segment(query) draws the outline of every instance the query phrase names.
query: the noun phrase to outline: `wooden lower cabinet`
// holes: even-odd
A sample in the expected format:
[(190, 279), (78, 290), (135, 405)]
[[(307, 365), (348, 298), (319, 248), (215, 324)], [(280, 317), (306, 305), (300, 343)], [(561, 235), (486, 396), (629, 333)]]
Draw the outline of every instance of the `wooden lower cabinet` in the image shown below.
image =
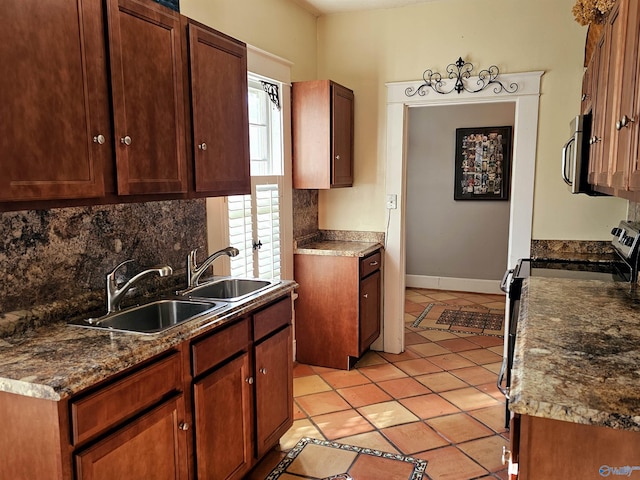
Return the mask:
[(295, 254), (294, 267), (299, 295), (296, 305), (296, 357), (299, 362), (308, 364), (341, 369), (349, 369), (379, 335), (380, 331), (381, 259), (381, 251), (378, 250), (365, 257), (358, 257), (304, 254)]
[[(240, 478), (250, 467), (253, 459), (252, 442), (253, 433), (251, 413), (252, 395), (252, 380), (250, 363), (248, 353), (244, 353), (206, 376), (201, 380), (194, 383), (194, 412), (195, 444), (198, 478), (225, 480), (231, 478)], [(232, 435), (220, 432), (235, 432)]]
[(615, 477), (620, 475), (612, 473), (614, 468), (623, 468), (629, 466), (640, 466), (640, 459), (637, 454), (640, 443), (640, 432), (580, 424), (525, 415), (520, 415), (518, 430), (514, 432), (512, 423), (512, 454), (518, 464), (518, 474), (510, 477), (511, 479), (528, 480), (553, 479), (596, 479), (608, 476)]
[(241, 480), (293, 423), (291, 320), (292, 316), (292, 299), (290, 294), (220, 328), (183, 343), (146, 362), (71, 397), (56, 401), (0, 392), (0, 419), (3, 425), (0, 446), (2, 454), (1, 478), (63, 480), (181, 480), (197, 478), (203, 480)]
[(185, 414), (183, 397), (179, 396), (158, 407), (87, 449), (75, 454), (76, 476), (77, 480), (111, 480), (115, 479), (144, 480), (152, 479), (159, 480), (188, 479), (188, 471), (186, 448), (186, 437), (180, 426)]
[(260, 458), (277, 443), (279, 439), (289, 428), (292, 424), (293, 399), (292, 366), (292, 340), (291, 327), (287, 326), (271, 337), (263, 341), (255, 346), (256, 423), (256, 444), (257, 454)]

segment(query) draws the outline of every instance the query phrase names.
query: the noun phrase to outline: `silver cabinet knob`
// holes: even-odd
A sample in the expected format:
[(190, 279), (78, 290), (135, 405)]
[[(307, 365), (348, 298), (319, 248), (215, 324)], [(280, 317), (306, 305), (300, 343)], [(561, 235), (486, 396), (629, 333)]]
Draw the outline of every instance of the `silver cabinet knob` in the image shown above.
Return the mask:
[(261, 374), (266, 375), (267, 373), (267, 369), (263, 367), (264, 368), (260, 368), (260, 370), (259, 370)]
[(247, 383), (251, 385), (252, 383), (253, 385), (254, 381), (253, 377), (248, 377), (246, 380)]
[(185, 422), (183, 422), (179, 424), (179, 429), (185, 431), (187, 431), (189, 428), (189, 424)]
[(368, 297), (368, 293), (364, 293), (366, 294), (363, 294), (363, 296), (366, 300)]
[(340, 155), (336, 155), (335, 159), (336, 157), (336, 160), (340, 160)]
[(99, 134), (93, 137), (93, 142), (102, 145), (104, 144), (106, 140), (104, 136), (105, 135)]
[(502, 449), (502, 458), (501, 456), (502, 465), (506, 465), (509, 464), (512, 458), (512, 452), (505, 447), (507, 446), (503, 446)]
[(624, 116), (617, 122), (616, 123), (616, 130), (620, 131), (623, 128), (627, 127), (631, 123), (635, 122), (635, 118), (630, 118), (626, 115), (622, 115)]
[(127, 146), (131, 145), (132, 144), (132, 140), (130, 136), (127, 135), (127, 136), (121, 138), (121, 143)]
[(204, 142), (200, 144), (198, 144), (198, 148), (201, 150), (206, 151), (207, 149), (207, 144)]

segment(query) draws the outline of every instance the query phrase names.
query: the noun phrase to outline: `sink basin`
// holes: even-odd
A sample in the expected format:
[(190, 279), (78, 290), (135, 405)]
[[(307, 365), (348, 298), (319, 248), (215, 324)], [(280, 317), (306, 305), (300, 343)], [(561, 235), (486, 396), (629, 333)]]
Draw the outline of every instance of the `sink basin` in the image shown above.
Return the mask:
[(160, 332), (192, 319), (202, 314), (212, 312), (225, 306), (225, 303), (201, 302), (177, 299), (163, 299), (139, 306), (133, 307), (97, 318), (91, 318), (70, 322), (70, 325), (99, 329), (132, 332), (144, 334), (151, 334)]
[(279, 283), (277, 280), (247, 279), (237, 278), (224, 278), (191, 288), (182, 294), (191, 298), (200, 298), (227, 301), (236, 301), (259, 292)]

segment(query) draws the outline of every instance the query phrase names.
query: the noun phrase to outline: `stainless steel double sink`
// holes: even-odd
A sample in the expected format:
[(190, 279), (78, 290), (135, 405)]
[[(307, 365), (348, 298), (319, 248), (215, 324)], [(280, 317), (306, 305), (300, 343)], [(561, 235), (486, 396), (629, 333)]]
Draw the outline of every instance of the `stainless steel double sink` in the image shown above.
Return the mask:
[(95, 329), (130, 332), (141, 334), (152, 334), (161, 332), (191, 320), (215, 313), (220, 314), (224, 309), (229, 308), (238, 302), (245, 301), (258, 296), (280, 282), (275, 280), (249, 279), (226, 277), (208, 282), (176, 293), (176, 297), (160, 299), (144, 304), (109, 313), (101, 317), (75, 320), (68, 323), (69, 325)]

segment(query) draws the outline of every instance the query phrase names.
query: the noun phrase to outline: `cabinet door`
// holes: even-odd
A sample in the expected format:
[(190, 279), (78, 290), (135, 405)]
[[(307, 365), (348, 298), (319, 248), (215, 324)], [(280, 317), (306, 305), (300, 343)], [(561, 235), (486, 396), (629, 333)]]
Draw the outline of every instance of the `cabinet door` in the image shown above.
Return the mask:
[(165, 480), (186, 479), (188, 474), (186, 447), (186, 432), (179, 427), (184, 418), (184, 403), (182, 397), (178, 397), (160, 406), (91, 447), (75, 455), (77, 480), (112, 480), (116, 479), (139, 480)]
[(604, 35), (605, 42), (603, 56), (601, 60), (598, 87), (599, 91), (603, 90), (603, 102), (598, 99), (598, 109), (602, 115), (600, 128), (602, 155), (600, 166), (597, 175), (597, 184), (609, 187), (613, 186), (612, 177), (616, 167), (617, 143), (614, 139), (616, 119), (619, 117), (622, 64), (622, 53), (624, 49), (625, 35), (625, 26), (624, 15), (620, 15), (620, 2), (610, 12)]
[(95, 197), (104, 195), (103, 165), (110, 160), (112, 150), (108, 144), (111, 140), (105, 53), (102, 20), (102, 6), (100, 0), (44, 2), (40, 0), (20, 0), (3, 3), (0, 19), (0, 63), (2, 67), (0, 78), (0, 102), (2, 108), (0, 126), (0, 201), (36, 200)]
[(116, 152), (118, 195), (186, 192), (187, 186), (184, 122), (184, 103), (182, 49), (179, 13), (151, 3), (144, 4), (134, 0), (108, 0), (108, 29)]
[(247, 68), (246, 63), (246, 48), (244, 44), (212, 30), (191, 23), (189, 27), (193, 136), (195, 167), (195, 192), (209, 192), (221, 195), (241, 194), (250, 193)]
[(293, 400), (292, 349), (291, 327), (289, 326), (256, 346), (255, 350), (256, 426), (257, 424), (256, 441), (257, 454), (259, 458), (276, 444), (281, 436), (285, 433), (292, 424)]
[(634, 75), (629, 78), (625, 72), (624, 82), (631, 82), (634, 86), (632, 100), (630, 106), (624, 101), (622, 113), (628, 117), (629, 121), (624, 129), (629, 130), (624, 134), (629, 136), (629, 169), (628, 188), (632, 191), (640, 191), (640, 54), (640, 6), (639, 2), (629, 2), (629, 18), (627, 36), (628, 48), (633, 49), (625, 53), (625, 70), (630, 67), (629, 75)]
[(194, 414), (198, 479), (221, 479), (240, 478), (248, 469), (252, 461), (252, 394), (253, 379), (250, 373), (249, 355), (245, 353), (221, 367), (194, 384)]
[(379, 270), (360, 281), (360, 320), (359, 337), (360, 335), (359, 346), (360, 354), (362, 354), (380, 334), (380, 298), (381, 274)]
[(592, 67), (591, 75), (593, 97), (592, 104), (592, 126), (591, 137), (589, 140), (589, 164), (588, 183), (596, 186), (598, 178), (598, 173), (601, 169), (603, 156), (602, 149), (602, 134), (603, 126), (606, 84), (600, 84), (606, 80), (603, 70), (600, 67), (603, 61), (605, 46), (609, 46), (604, 34), (596, 45), (590, 66)]
[(620, 80), (617, 94), (618, 104), (612, 120), (615, 124), (615, 128), (612, 141), (616, 144), (613, 151), (617, 152), (614, 160), (615, 166), (612, 181), (614, 187), (624, 190), (628, 190), (632, 148), (632, 141), (637, 129), (634, 121), (636, 114), (634, 103), (637, 86), (636, 81), (636, 73), (638, 46), (638, 1), (632, 2), (628, 0), (622, 0), (614, 12), (619, 19), (620, 27), (624, 35), (623, 41), (624, 53), (620, 55), (621, 63), (615, 67), (620, 69)]
[(332, 157), (331, 161), (332, 167), (331, 176), (332, 174), (331, 187), (341, 187), (352, 186), (353, 182), (353, 140), (354, 118), (354, 97), (352, 91), (339, 85), (332, 83), (331, 93), (332, 97)]

